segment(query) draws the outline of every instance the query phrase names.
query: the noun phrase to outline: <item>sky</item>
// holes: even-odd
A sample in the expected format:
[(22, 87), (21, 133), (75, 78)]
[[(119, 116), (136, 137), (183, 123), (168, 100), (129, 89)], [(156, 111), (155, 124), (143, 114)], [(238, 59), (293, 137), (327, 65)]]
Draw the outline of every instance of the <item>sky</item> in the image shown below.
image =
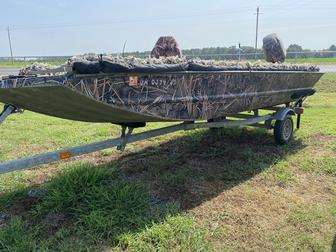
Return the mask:
[(295, 0), (255, 0), (236, 0), (232, 1), (220, 0), (126, 0), (119, 1), (111, 0), (0, 0), (1, 11), (0, 20), (0, 56), (10, 56), (6, 27), (10, 26), (10, 31), (14, 56), (73, 55), (91, 52), (98, 53), (120, 53), (126, 40), (126, 51), (140, 51), (151, 50), (159, 36), (166, 35), (174, 35), (182, 49), (238, 45), (239, 41), (243, 46), (255, 46), (256, 8), (260, 5), (258, 48), (262, 46), (262, 37), (274, 32), (278, 34), (286, 47), (294, 42), (305, 48), (320, 50), (336, 43), (336, 0)]

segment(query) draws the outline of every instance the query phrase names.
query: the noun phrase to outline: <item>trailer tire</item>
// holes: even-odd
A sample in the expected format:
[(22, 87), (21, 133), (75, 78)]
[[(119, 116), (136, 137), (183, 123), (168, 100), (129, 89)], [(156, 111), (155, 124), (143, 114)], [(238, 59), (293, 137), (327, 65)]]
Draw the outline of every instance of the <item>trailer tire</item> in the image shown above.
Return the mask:
[(287, 144), (292, 138), (293, 136), (293, 132), (294, 126), (293, 121), (291, 116), (287, 115), (284, 120), (276, 120), (274, 127), (274, 136), (276, 143), (280, 144), (281, 145)]

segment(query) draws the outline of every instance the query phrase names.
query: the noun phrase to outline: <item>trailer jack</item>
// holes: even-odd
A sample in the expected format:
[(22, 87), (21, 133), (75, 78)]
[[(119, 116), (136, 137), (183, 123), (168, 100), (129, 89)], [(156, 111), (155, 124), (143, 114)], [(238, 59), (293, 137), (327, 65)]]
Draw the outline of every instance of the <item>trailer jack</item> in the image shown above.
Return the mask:
[(9, 104), (5, 104), (3, 110), (0, 114), (0, 124), (1, 124), (6, 120), (8, 116), (14, 113), (22, 113), (25, 111), (22, 109), (20, 109), (14, 106)]
[(3, 110), (0, 114), (0, 124), (4, 122), (9, 115), (16, 112), (17, 111), (18, 111), (16, 107), (8, 104), (5, 104)]

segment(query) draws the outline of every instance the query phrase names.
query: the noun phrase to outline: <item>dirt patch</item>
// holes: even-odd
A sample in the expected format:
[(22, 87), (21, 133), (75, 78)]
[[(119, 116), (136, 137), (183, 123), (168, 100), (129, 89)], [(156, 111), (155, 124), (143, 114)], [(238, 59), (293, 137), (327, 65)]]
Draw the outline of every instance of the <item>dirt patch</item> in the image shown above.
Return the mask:
[(336, 178), (331, 176), (318, 175), (314, 174), (304, 173), (298, 173), (297, 176), (297, 182), (295, 186), (288, 187), (286, 190), (290, 193), (299, 196), (303, 200), (307, 202), (317, 203), (321, 203), (330, 202), (336, 198)]
[(0, 212), (0, 229), (3, 225), (4, 226), (9, 223), (10, 219), (11, 221), (11, 216), (8, 214)]
[[(30, 156), (36, 154), (43, 153), (47, 151), (50, 151), (55, 148), (55, 150), (57, 146), (56, 144), (48, 143), (48, 145), (47, 146), (41, 145), (36, 145), (22, 144), (18, 145), (15, 149), (11, 150), (8, 154), (9, 157), (16, 157), (21, 156), (24, 154), (26, 156)], [(27, 151), (27, 150), (29, 150), (28, 154)]]
[[(286, 232), (286, 227), (291, 232), (296, 228), (293, 226), (288, 227), (287, 217), (291, 211), (299, 206), (306, 204), (319, 204), (323, 205), (328, 204), (333, 201), (336, 197), (335, 179), (328, 177), (307, 174), (299, 177), (299, 180), (291, 186), (284, 187), (275, 186), (271, 186), (264, 184), (256, 177), (240, 185), (231, 188), (219, 193), (217, 197), (205, 202), (199, 206), (190, 210), (200, 223), (209, 227), (211, 233), (213, 234), (211, 239), (214, 244), (220, 244), (220, 247), (226, 246), (243, 250), (247, 248), (254, 250), (270, 250), (274, 249), (273, 238)], [(196, 193), (209, 190), (217, 190), (223, 187), (220, 184), (217, 188), (208, 187)]]
[(310, 138), (313, 143), (318, 143), (316, 144), (320, 143), (322, 145), (326, 145), (324, 144), (334, 142), (336, 141), (336, 137), (334, 136), (321, 134), (317, 134), (310, 137)]
[(10, 210), (10, 214), (13, 216), (17, 216), (22, 214), (25, 213), (30, 210), (37, 204), (39, 200), (38, 198), (24, 197), (15, 202), (13, 206), (12, 206)]
[(54, 234), (59, 228), (70, 225), (71, 216), (69, 214), (65, 213), (49, 213), (41, 219), (39, 223), (40, 226), (43, 231), (42, 236), (46, 238)]
[[(275, 191), (269, 188), (261, 187), (251, 187), (249, 191), (243, 186), (234, 188), (222, 193), (217, 197), (208, 202), (206, 202), (197, 208), (192, 210), (194, 214), (201, 223), (206, 224), (210, 227), (212, 232), (221, 232), (225, 235), (226, 245), (234, 247), (239, 243), (248, 243), (248, 247), (271, 248), (271, 244), (265, 238), (265, 233), (271, 233), (275, 226), (279, 226), (284, 221), (282, 217), (288, 213), (290, 207), (293, 203), (289, 201), (286, 195), (280, 191)], [(215, 238), (214, 237), (215, 242), (221, 242)], [(218, 238), (223, 240), (223, 237)]]
[(316, 134), (309, 138), (309, 145), (305, 151), (310, 154), (308, 155), (315, 158), (322, 157), (327, 157), (331, 155), (335, 155), (335, 150), (329, 147), (331, 146), (329, 145), (336, 144), (336, 137), (329, 135), (320, 134)]

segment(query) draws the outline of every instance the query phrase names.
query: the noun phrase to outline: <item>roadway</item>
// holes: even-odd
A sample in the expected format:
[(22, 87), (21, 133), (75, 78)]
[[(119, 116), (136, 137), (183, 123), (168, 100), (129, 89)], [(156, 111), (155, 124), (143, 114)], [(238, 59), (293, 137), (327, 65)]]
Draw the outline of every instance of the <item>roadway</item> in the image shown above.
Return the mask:
[(320, 70), (321, 72), (330, 73), (336, 73), (336, 65), (319, 65)]
[(14, 75), (18, 74), (18, 73), (20, 69), (21, 68), (0, 68), (0, 76), (3, 75)]

